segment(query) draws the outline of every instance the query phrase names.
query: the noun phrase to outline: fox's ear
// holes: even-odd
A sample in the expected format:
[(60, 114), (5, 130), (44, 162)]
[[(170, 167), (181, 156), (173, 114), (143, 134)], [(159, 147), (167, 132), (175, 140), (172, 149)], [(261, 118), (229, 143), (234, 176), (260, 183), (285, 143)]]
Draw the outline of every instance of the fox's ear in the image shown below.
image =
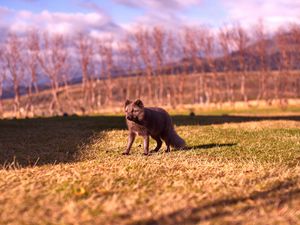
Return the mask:
[(125, 103), (125, 107), (126, 109), (127, 105), (131, 104), (133, 102), (127, 99)]
[(139, 106), (137, 107), (143, 108), (144, 107), (143, 102), (139, 99), (138, 99), (134, 101), (134, 105)]

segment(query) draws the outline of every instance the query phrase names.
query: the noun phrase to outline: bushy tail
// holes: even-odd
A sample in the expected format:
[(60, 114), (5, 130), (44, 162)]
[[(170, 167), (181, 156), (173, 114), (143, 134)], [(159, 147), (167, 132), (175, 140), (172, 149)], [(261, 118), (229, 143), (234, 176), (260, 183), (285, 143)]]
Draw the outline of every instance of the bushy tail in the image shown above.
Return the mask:
[(186, 144), (184, 140), (178, 135), (174, 129), (169, 133), (169, 135), (170, 145), (176, 149), (182, 149), (186, 148)]

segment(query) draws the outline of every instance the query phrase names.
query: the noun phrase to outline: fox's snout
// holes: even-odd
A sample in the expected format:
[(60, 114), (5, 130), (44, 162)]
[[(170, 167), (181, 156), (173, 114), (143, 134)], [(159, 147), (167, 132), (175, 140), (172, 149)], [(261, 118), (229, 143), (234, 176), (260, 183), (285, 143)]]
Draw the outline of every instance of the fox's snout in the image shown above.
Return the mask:
[(126, 119), (131, 120), (133, 120), (133, 116), (129, 115), (128, 116), (127, 114)]

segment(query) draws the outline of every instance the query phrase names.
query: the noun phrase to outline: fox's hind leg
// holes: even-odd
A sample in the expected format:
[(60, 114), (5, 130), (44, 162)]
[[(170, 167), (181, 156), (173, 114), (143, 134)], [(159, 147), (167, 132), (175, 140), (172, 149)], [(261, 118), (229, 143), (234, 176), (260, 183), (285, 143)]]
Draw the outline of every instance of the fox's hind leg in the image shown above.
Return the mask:
[(154, 150), (150, 151), (153, 152), (158, 152), (160, 149), (162, 145), (162, 142), (160, 138), (159, 137), (151, 136), (157, 143), (157, 145)]
[(165, 152), (168, 152), (166, 153), (170, 152), (170, 143), (167, 143), (166, 141), (167, 148)]
[(170, 141), (168, 137), (163, 137), (163, 139), (167, 147), (168, 148), (164, 151), (166, 152), (170, 152)]

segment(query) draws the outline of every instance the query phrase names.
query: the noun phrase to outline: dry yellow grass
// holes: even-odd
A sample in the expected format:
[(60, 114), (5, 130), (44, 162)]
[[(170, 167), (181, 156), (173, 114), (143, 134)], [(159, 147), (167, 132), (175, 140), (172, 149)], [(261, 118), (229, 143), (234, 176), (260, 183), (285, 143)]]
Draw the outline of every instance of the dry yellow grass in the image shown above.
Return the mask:
[[(300, 219), (300, 141), (299, 121), (269, 121), (219, 124), (204, 126), (197, 126), (197, 117), (193, 119), (174, 117), (178, 132), (185, 138), (191, 149), (184, 151), (173, 151), (168, 154), (161, 152), (148, 157), (142, 156), (141, 139), (138, 139), (133, 148), (132, 156), (124, 157), (121, 153), (127, 141), (122, 118), (110, 117), (108, 118), (92, 118), (50, 119), (39, 123), (35, 121), (0, 122), (0, 126), (13, 129), (21, 138), (27, 137), (31, 143), (26, 145), (23, 150), (35, 151), (44, 144), (57, 143), (48, 148), (50, 159), (42, 158), (34, 165), (35, 159), (31, 165), (20, 160), (21, 165), (6, 163), (0, 171), (0, 224), (7, 224), (200, 224), (300, 224)], [(23, 148), (22, 143), (9, 143), (19, 138), (2, 134), (0, 136), (0, 148), (7, 147)], [(60, 153), (66, 151), (70, 152), (70, 148), (77, 148), (70, 160), (59, 160)], [(42, 131), (51, 139), (34, 138)], [(20, 154), (19, 159), (27, 158)]]

